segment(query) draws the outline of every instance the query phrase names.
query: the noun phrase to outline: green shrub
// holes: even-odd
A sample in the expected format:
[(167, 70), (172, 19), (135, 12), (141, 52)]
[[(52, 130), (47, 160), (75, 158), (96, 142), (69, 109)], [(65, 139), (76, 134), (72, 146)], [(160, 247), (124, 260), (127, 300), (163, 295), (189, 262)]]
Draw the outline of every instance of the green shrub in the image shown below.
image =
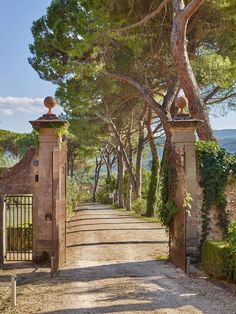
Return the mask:
[(117, 179), (114, 175), (110, 175), (112, 176), (106, 178), (104, 184), (99, 188), (97, 193), (96, 194), (96, 200), (101, 203), (104, 204), (108, 204), (110, 203), (110, 199), (109, 197), (110, 193), (115, 193), (113, 192), (117, 189), (118, 183), (117, 184)]
[(142, 197), (145, 199), (147, 199), (147, 197), (150, 185), (151, 175), (151, 171), (146, 169), (142, 168)]
[(73, 210), (77, 207), (79, 203), (84, 202), (90, 202), (92, 197), (88, 187), (86, 184), (80, 183), (80, 180), (73, 177), (68, 177), (67, 182), (67, 214), (70, 215), (71, 215)]
[(233, 279), (236, 283), (236, 254), (234, 254), (232, 259), (233, 265)]
[(157, 206), (157, 194), (159, 178), (159, 161), (153, 159), (152, 164), (151, 175), (147, 197), (146, 208), (146, 216), (148, 217), (152, 217), (156, 216)]
[(96, 201), (102, 204), (108, 204), (109, 202), (109, 196), (110, 192), (105, 189), (107, 188), (103, 187), (101, 189), (100, 188), (96, 194)]
[(170, 226), (173, 220), (174, 215), (178, 212), (178, 208), (176, 206), (173, 201), (169, 200), (164, 204), (161, 205), (163, 206), (159, 208), (159, 210), (158, 215), (160, 220), (162, 224), (166, 227), (167, 231), (169, 230), (169, 226)]
[(135, 212), (136, 214), (141, 215), (145, 215), (146, 211), (146, 200), (141, 198), (142, 199), (138, 199), (132, 202), (132, 208)]
[(158, 202), (157, 211), (158, 217), (161, 222), (165, 227), (168, 233), (170, 226), (173, 221), (174, 215), (179, 211), (173, 200), (173, 192), (176, 191), (176, 169), (172, 166), (170, 152), (166, 152), (163, 158), (162, 164), (161, 175), (159, 183), (158, 192)]
[(229, 243), (230, 250), (232, 255), (232, 263), (234, 271), (233, 278), (235, 282), (236, 280), (236, 219), (230, 223), (228, 227), (228, 239), (227, 239)]
[(228, 227), (228, 240), (230, 247), (231, 252), (232, 254), (236, 254), (236, 219), (230, 223)]
[(79, 202), (79, 198), (80, 188), (77, 181), (74, 179), (70, 177), (68, 177), (67, 184), (67, 214), (70, 215), (71, 215), (73, 210), (77, 207)]
[(215, 278), (220, 279), (233, 279), (236, 271), (234, 269), (236, 265), (232, 256), (230, 249), (229, 243), (225, 241), (213, 241), (207, 240), (203, 243), (202, 250), (202, 265), (205, 272), (209, 275)]

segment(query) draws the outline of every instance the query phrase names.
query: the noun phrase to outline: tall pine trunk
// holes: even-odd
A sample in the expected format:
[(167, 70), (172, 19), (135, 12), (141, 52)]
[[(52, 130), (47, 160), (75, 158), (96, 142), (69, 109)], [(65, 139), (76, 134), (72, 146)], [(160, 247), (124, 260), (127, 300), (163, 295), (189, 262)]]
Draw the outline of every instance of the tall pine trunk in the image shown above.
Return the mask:
[(94, 179), (94, 183), (93, 198), (93, 202), (96, 202), (96, 194), (99, 180), (101, 167), (102, 165), (102, 159), (100, 160), (99, 161), (97, 157), (96, 160), (96, 165)]
[(150, 183), (147, 197), (147, 201), (146, 216), (149, 217), (155, 217), (156, 213), (157, 203), (158, 195), (157, 195), (159, 179), (159, 160), (155, 158), (152, 159), (151, 176)]
[(185, 7), (184, 0), (172, 0), (173, 8), (173, 23), (171, 39), (172, 52), (174, 61), (177, 71), (181, 86), (189, 102), (189, 109), (191, 114), (193, 118), (201, 120), (204, 122), (198, 128), (198, 134), (200, 139), (205, 140), (215, 140), (215, 137), (211, 127), (208, 115), (207, 109), (200, 95), (198, 85), (191, 66), (188, 54), (187, 47), (187, 43), (186, 34), (188, 22), (190, 17), (195, 13), (198, 8), (204, 1), (202, 0), (195, 0), (190, 3)]
[(140, 121), (139, 126), (139, 140), (137, 149), (136, 164), (136, 195), (138, 199), (141, 199), (142, 195), (142, 157), (144, 146), (144, 134), (143, 125), (142, 121)]
[[(131, 211), (132, 209), (132, 187), (133, 189), (132, 182), (132, 177), (130, 172), (128, 172), (127, 190), (126, 193), (126, 207), (128, 211)], [(133, 155), (132, 138), (131, 132), (132, 130), (132, 119), (131, 117), (130, 124), (128, 130), (127, 138), (128, 144), (128, 158), (131, 169), (132, 169), (133, 163)]]
[(147, 200), (146, 216), (149, 217), (153, 217), (156, 215), (157, 201), (157, 195), (159, 179), (159, 162), (158, 153), (156, 148), (153, 134), (151, 126), (152, 118), (152, 111), (149, 107), (148, 110), (146, 122), (147, 131), (152, 157), (151, 177), (148, 191)]
[(123, 187), (124, 189), (124, 166), (122, 154), (120, 151), (121, 150), (118, 150), (117, 157), (118, 173), (117, 171), (118, 187), (118, 205), (120, 208), (124, 208)]
[(110, 121), (111, 125), (112, 129), (113, 129), (117, 145), (119, 146), (119, 151), (121, 152), (122, 156), (122, 160), (124, 161), (126, 168), (127, 171), (132, 181), (132, 186), (136, 197), (136, 180), (135, 176), (133, 172), (132, 165), (130, 165), (129, 159), (126, 151), (125, 150), (124, 146), (122, 142), (118, 131), (113, 121), (112, 120)]

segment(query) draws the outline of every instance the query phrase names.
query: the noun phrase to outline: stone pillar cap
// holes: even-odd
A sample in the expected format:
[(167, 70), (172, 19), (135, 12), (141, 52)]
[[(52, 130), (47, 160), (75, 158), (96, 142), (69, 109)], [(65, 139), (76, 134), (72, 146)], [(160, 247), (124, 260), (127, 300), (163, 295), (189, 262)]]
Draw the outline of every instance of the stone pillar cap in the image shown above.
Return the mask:
[(32, 125), (34, 129), (47, 128), (59, 128), (63, 126), (68, 127), (69, 127), (69, 122), (66, 120), (62, 120), (60, 119), (56, 116), (57, 115), (52, 113), (52, 107), (53, 109), (56, 105), (56, 100), (53, 96), (49, 96), (45, 98), (44, 103), (45, 107), (48, 108), (48, 113), (44, 115), (36, 120), (32, 121), (29, 121), (31, 125)]
[(172, 128), (195, 128), (200, 127), (198, 126), (204, 122), (202, 120), (198, 120), (190, 118), (186, 119), (173, 119), (173, 120), (168, 122), (168, 125)]
[(52, 107), (53, 108), (57, 105), (55, 97), (51, 96), (47, 96), (44, 100), (44, 104), (47, 109), (48, 107), (48, 111), (47, 115), (53, 115), (52, 111)]
[(169, 126), (173, 129), (179, 128), (180, 129), (195, 129), (200, 126), (199, 125), (203, 123), (203, 120), (193, 119), (189, 113), (185, 113), (184, 110), (184, 109), (188, 108), (188, 99), (184, 96), (180, 96), (182, 97), (178, 97), (175, 102), (175, 106), (178, 108), (178, 112), (172, 121), (168, 122)]

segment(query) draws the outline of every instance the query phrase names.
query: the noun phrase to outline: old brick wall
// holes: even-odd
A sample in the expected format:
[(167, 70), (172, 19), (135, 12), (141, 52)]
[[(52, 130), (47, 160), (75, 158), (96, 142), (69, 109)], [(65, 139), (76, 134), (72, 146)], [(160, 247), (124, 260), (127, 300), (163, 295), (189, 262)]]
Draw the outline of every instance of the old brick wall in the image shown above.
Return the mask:
[(228, 185), (226, 190), (227, 200), (227, 205), (226, 210), (229, 214), (229, 217), (230, 221), (236, 219), (236, 180), (234, 179), (230, 176), (228, 179)]
[(8, 194), (34, 194), (35, 169), (34, 163), (34, 159), (36, 155), (36, 148), (30, 148), (24, 158), (17, 164), (11, 168), (5, 169), (1, 171), (0, 176), (0, 263), (3, 263), (4, 259), (4, 247), (3, 238), (5, 226), (4, 205), (4, 196)]
[[(236, 219), (236, 181), (230, 176), (228, 179), (228, 184), (225, 192), (226, 194), (227, 201), (226, 212), (228, 212), (229, 216), (228, 217), (229, 221)], [(209, 225), (210, 229), (208, 237), (208, 239), (215, 240), (222, 240), (223, 238), (223, 231), (219, 224), (219, 218), (218, 220), (219, 211), (216, 207), (212, 207), (210, 213), (209, 217), (210, 219), (210, 223)], [(203, 191), (199, 184), (200, 179), (200, 175), (198, 170), (198, 177), (197, 200), (197, 211), (198, 233), (198, 243), (200, 244), (201, 237), (202, 233), (202, 226), (201, 211), (203, 200)]]

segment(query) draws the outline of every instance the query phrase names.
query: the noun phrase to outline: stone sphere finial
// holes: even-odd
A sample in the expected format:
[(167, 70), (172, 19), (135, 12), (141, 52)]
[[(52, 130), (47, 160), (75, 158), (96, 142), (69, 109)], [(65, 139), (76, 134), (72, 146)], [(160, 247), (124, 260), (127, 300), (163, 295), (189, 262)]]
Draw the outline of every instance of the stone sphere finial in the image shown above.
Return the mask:
[(56, 105), (56, 101), (55, 97), (51, 96), (49, 96), (45, 98), (44, 103), (45, 107), (48, 108), (48, 112), (47, 115), (51, 115), (53, 114), (52, 111), (52, 107), (53, 109)]
[(182, 97), (178, 97), (176, 100), (175, 104), (178, 109), (180, 109), (180, 114), (183, 114), (184, 113), (184, 109), (188, 107), (188, 99), (186, 97), (180, 96)]

